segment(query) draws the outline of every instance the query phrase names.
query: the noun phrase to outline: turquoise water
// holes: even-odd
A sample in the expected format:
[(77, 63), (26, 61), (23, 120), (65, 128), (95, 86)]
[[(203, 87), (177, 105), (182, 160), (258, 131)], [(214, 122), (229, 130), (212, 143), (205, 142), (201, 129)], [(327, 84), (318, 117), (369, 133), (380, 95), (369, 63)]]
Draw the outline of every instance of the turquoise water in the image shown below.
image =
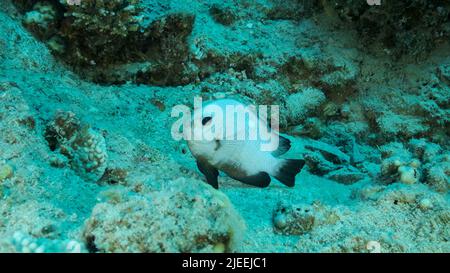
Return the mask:
[[(4, 0), (0, 9), (0, 232), (0, 252), (449, 252), (450, 108), (449, 5), (438, 1), (406, 1), (410, 8), (405, 10), (402, 3), (369, 5), (364, 1), (307, 1), (289, 0), (181, 1), (126, 0), (34, 1)], [(222, 99), (233, 99), (245, 105), (276, 106), (278, 118), (279, 134), (291, 144), (280, 153), (271, 155), (250, 149), (250, 142), (208, 141), (199, 156), (188, 141), (174, 138), (174, 129), (179, 116), (173, 114), (174, 109), (194, 110), (195, 98), (216, 102)], [(278, 169), (295, 178), (295, 186), (288, 187), (276, 179)], [(286, 159), (303, 160), (304, 168), (282, 168)], [(206, 183), (218, 170), (218, 190)], [(200, 171), (196, 162), (203, 160), (209, 171)]]

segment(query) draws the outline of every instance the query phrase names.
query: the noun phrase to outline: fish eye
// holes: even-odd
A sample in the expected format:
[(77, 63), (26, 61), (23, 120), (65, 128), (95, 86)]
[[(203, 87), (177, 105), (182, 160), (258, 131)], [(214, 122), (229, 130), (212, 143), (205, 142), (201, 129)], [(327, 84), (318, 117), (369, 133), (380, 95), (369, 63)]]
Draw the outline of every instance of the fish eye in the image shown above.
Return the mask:
[(202, 125), (206, 125), (212, 118), (213, 117), (204, 117), (202, 120)]

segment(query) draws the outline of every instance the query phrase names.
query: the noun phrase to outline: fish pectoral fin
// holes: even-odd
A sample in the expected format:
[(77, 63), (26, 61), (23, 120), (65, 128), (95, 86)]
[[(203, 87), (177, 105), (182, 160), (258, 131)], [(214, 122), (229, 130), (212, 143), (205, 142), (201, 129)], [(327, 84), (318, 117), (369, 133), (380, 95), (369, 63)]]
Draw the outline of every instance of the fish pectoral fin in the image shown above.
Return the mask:
[(270, 184), (271, 180), (270, 176), (265, 172), (260, 172), (258, 173), (250, 176), (240, 177), (239, 178), (233, 177), (233, 178), (246, 184), (262, 188), (266, 187)]
[(277, 150), (273, 151), (272, 154), (272, 155), (276, 157), (285, 154), (291, 147), (291, 141), (288, 139), (282, 136), (278, 135), (279, 139), (279, 144)]
[(203, 161), (197, 161), (197, 166), (200, 171), (205, 175), (208, 184), (209, 184), (216, 189), (218, 189), (218, 174), (219, 174), (217, 169), (208, 163)]

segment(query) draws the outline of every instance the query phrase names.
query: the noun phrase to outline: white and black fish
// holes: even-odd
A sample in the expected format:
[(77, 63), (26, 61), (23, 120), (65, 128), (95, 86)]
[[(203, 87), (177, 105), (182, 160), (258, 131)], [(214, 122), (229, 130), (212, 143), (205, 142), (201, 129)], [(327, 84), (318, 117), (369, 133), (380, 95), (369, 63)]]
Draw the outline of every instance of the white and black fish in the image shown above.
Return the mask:
[[(288, 151), (291, 146), (290, 141), (269, 128), (266, 122), (259, 117), (255, 111), (248, 111), (245, 105), (235, 100), (229, 99), (222, 99), (204, 103), (202, 108), (194, 111), (194, 117), (191, 122), (192, 126), (191, 139), (187, 138), (188, 145), (191, 152), (196, 159), (199, 170), (204, 174), (208, 183), (218, 189), (218, 171), (222, 171), (232, 178), (247, 184), (259, 187), (266, 187), (271, 183), (271, 175), (287, 186), (293, 187), (295, 183), (295, 177), (301, 170), (305, 163), (302, 159), (283, 159), (278, 157)], [(238, 128), (236, 115), (247, 114), (245, 126)], [(229, 106), (233, 106), (236, 111), (232, 122), (226, 123), (230, 117), (225, 114)], [(259, 135), (255, 138), (249, 138), (249, 132), (258, 127), (266, 133)], [(228, 124), (221, 134), (211, 133), (219, 124)], [(228, 129), (231, 124), (236, 129), (230, 133)], [(218, 114), (217, 110), (222, 110), (224, 114)], [(210, 138), (205, 139), (205, 134), (209, 134)], [(239, 138), (244, 133), (245, 139)], [(261, 149), (263, 145), (267, 145), (265, 149)]]

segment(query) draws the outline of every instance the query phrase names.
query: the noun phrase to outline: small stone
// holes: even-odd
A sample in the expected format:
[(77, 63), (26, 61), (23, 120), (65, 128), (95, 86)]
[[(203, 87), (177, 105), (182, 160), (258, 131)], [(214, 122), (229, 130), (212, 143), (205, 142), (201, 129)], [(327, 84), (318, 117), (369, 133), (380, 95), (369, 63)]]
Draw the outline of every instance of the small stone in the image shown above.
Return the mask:
[(223, 243), (219, 243), (215, 245), (213, 249), (214, 253), (224, 253), (226, 251), (226, 247)]
[(419, 173), (416, 168), (411, 167), (407, 166), (401, 166), (398, 170), (398, 171), (400, 174), (400, 181), (405, 184), (412, 184), (416, 183), (419, 179)]
[(284, 214), (280, 214), (275, 216), (273, 222), (276, 228), (280, 229), (284, 229), (287, 225), (286, 216), (282, 215)]
[(97, 154), (102, 154), (103, 152), (101, 148), (102, 147), (97, 147), (96, 146), (95, 151)]
[(7, 179), (12, 177), (13, 175), (13, 169), (10, 165), (6, 164), (4, 165), (0, 165), (0, 182)]
[(419, 160), (417, 159), (413, 159), (409, 164), (411, 167), (416, 168), (416, 169), (420, 167), (421, 164)]
[(424, 211), (429, 210), (433, 208), (433, 204), (431, 200), (427, 198), (424, 198), (420, 200), (419, 205), (420, 209)]
[(293, 205), (285, 203), (279, 203), (274, 211), (272, 221), (275, 232), (286, 235), (301, 235), (309, 232), (318, 226), (335, 224), (339, 220), (339, 216), (330, 208), (323, 206), (318, 203), (314, 203), (310, 205), (306, 204)]

